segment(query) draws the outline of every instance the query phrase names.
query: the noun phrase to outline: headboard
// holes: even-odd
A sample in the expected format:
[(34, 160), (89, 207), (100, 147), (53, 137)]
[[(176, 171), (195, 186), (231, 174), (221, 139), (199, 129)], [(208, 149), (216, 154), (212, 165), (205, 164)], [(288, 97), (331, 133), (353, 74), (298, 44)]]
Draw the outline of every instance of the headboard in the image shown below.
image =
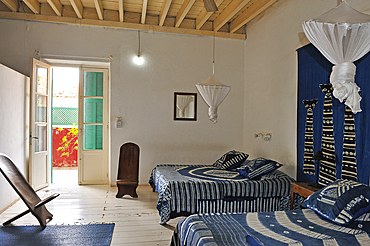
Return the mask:
[(298, 60), (298, 91), (297, 114), (297, 180), (301, 181), (316, 182), (316, 171), (317, 167), (312, 158), (313, 154), (322, 149), (325, 156), (325, 160), (321, 161), (320, 182), (322, 183), (341, 178), (356, 180), (365, 184), (369, 184), (370, 169), (370, 53), (354, 63), (357, 67), (356, 73), (355, 82), (361, 89), (361, 104), (362, 112), (354, 114), (346, 107), (344, 103), (339, 102), (336, 98), (330, 95), (330, 86), (329, 77), (332, 69), (332, 65), (311, 43), (297, 50)]

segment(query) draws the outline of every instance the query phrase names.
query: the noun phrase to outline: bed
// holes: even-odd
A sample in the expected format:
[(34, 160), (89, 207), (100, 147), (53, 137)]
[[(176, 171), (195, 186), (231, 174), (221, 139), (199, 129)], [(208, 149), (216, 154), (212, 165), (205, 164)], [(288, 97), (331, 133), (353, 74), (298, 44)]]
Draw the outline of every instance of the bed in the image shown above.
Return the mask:
[(155, 167), (152, 171), (149, 182), (152, 187), (155, 187), (159, 194), (158, 201), (156, 206), (159, 212), (160, 218), (160, 224), (164, 224), (173, 218), (181, 216), (188, 216), (192, 214), (203, 213), (234, 212), (243, 212), (287, 210), (290, 206), (290, 182), (295, 181), (284, 173), (278, 170), (275, 170), (265, 175), (263, 175), (257, 180), (252, 180), (243, 176), (237, 170), (223, 170), (211, 165), (181, 165), (163, 164)]
[(304, 209), (281, 211), (245, 213), (215, 213), (192, 215), (178, 222), (171, 241), (172, 246), (201, 245), (240, 245), (263, 246), (272, 245), (276, 246), (285, 245), (305, 245), (309, 246), (324, 245), (341, 245), (345, 246), (370, 245), (370, 187), (353, 181), (338, 180), (316, 192), (307, 198), (303, 203)]
[(370, 245), (370, 213), (365, 214), (358, 218), (348, 226), (340, 226), (320, 216), (310, 209), (267, 212), (243, 213), (233, 214), (228, 213), (220, 214), (208, 214), (192, 215), (179, 222), (173, 235), (171, 244), (172, 246), (199, 245), (217, 245), (221, 246), (232, 245), (271, 245), (275, 246), (286, 245), (305, 245), (309, 246), (322, 245), (342, 245), (346, 246), (365, 245)]

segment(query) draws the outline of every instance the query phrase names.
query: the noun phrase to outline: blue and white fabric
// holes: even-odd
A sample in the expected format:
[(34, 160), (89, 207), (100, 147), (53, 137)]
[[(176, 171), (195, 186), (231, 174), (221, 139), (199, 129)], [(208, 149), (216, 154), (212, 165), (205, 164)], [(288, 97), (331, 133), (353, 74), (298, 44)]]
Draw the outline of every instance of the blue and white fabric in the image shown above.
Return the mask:
[(198, 213), (237, 212), (264, 211), (282, 210), (289, 209), (290, 201), (290, 182), (295, 181), (284, 173), (277, 170), (261, 177), (258, 181), (245, 178), (236, 171), (230, 170), (221, 170), (211, 165), (159, 165), (153, 169), (149, 182), (153, 186), (154, 184), (159, 194), (157, 206), (160, 216), (160, 223), (164, 224), (172, 218)]
[(263, 176), (281, 167), (283, 165), (275, 161), (263, 158), (255, 158), (257, 159), (250, 160), (246, 160), (241, 166), (236, 169), (241, 175), (250, 179), (254, 179), (256, 180)]
[(219, 169), (230, 170), (235, 168), (241, 165), (249, 156), (248, 154), (239, 151), (233, 150), (226, 153), (213, 164), (213, 166), (217, 167)]
[(369, 211), (370, 209), (370, 187), (366, 185), (356, 182), (356, 181), (340, 179), (330, 184), (309, 196), (303, 203), (302, 206), (309, 208), (323, 216), (339, 224), (347, 224), (356, 218)]
[(178, 222), (177, 229), (173, 239), (179, 238), (182, 246), (190, 246), (194, 245), (201, 246), (217, 245), (222, 246), (236, 245), (240, 246), (244, 245), (249, 246), (284, 246), (288, 245), (301, 246), (314, 246), (319, 245), (332, 246), (348, 246), (369, 245), (370, 239), (370, 213), (365, 213), (347, 226), (342, 226), (327, 220), (309, 209), (303, 209), (301, 210), (278, 211), (272, 212), (246, 213), (225, 213), (192, 215)]

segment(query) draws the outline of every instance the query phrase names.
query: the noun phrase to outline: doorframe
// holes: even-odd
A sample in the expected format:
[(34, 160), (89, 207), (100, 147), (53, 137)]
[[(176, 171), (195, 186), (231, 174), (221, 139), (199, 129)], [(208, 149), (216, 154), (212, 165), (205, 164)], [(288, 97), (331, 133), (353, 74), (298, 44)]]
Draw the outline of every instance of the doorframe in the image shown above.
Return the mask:
[[(107, 157), (108, 185), (111, 186), (111, 178), (112, 174), (111, 167), (111, 128), (110, 124), (111, 114), (111, 62), (106, 62), (86, 60), (74, 60), (50, 58), (45, 57), (40, 61), (46, 62), (50, 64), (51, 68), (56, 67), (73, 67), (81, 69), (81, 67), (95, 68), (102, 69), (108, 69), (108, 90), (107, 92), (108, 96), (107, 102), (108, 114), (107, 118), (108, 122), (107, 123), (108, 127), (107, 134)], [(51, 88), (53, 85), (53, 81), (51, 81)], [(78, 165), (80, 164), (79, 157), (78, 159)], [(50, 160), (51, 166), (53, 161)], [(50, 141), (52, 140), (50, 135)], [(52, 127), (52, 125), (49, 126)], [(79, 80), (80, 82), (80, 77)]]
[[(30, 85), (30, 109), (29, 138), (29, 160), (28, 175), (28, 179), (31, 185), (36, 191), (49, 186), (51, 178), (51, 106), (52, 97), (51, 92), (52, 92), (51, 85), (52, 87), (51, 77), (51, 65), (47, 62), (43, 60), (39, 59), (31, 58)], [(36, 114), (35, 109), (35, 100), (38, 94), (35, 90), (36, 89), (37, 77), (36, 79), (37, 74), (36, 70), (38, 66), (42, 67), (47, 69), (47, 94), (46, 92), (47, 100), (47, 107), (46, 116), (47, 114), (46, 126), (48, 126), (46, 130), (46, 151), (35, 152), (35, 139), (37, 139), (35, 127), (36, 120), (35, 118)], [(35, 167), (36, 163), (36, 157), (42, 155), (46, 155), (46, 176), (45, 183), (36, 185), (34, 176), (35, 176), (36, 171)]]

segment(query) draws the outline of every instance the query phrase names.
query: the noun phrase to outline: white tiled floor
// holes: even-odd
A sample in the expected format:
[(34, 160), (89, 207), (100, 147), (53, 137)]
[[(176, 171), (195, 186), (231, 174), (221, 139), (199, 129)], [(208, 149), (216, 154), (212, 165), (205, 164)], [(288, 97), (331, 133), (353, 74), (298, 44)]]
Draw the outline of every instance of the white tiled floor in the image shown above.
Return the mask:
[[(115, 198), (118, 188), (100, 185), (87, 185), (81, 186), (77, 185), (77, 173), (73, 172), (66, 176), (54, 177), (55, 183), (42, 190), (37, 192), (41, 198), (48, 196), (52, 193), (60, 193), (59, 197), (47, 204), (47, 207), (54, 217), (48, 224), (77, 224), (100, 223), (115, 223), (115, 227), (111, 245), (151, 246), (156, 245), (169, 245), (173, 230), (177, 223), (181, 218), (177, 218), (169, 221), (167, 225), (163, 226), (158, 223), (160, 219), (158, 212), (155, 206), (158, 198), (158, 192), (152, 192), (151, 186), (145, 185), (137, 187), (138, 198), (132, 198), (127, 195), (119, 199)], [(18, 202), (1, 214), (0, 215), (0, 221), (2, 222), (27, 209), (21, 200)], [(13, 225), (38, 225), (37, 220), (29, 214), (13, 222)], [(68, 179), (74, 176), (76, 178)], [(62, 175), (67, 174), (65, 171)]]

